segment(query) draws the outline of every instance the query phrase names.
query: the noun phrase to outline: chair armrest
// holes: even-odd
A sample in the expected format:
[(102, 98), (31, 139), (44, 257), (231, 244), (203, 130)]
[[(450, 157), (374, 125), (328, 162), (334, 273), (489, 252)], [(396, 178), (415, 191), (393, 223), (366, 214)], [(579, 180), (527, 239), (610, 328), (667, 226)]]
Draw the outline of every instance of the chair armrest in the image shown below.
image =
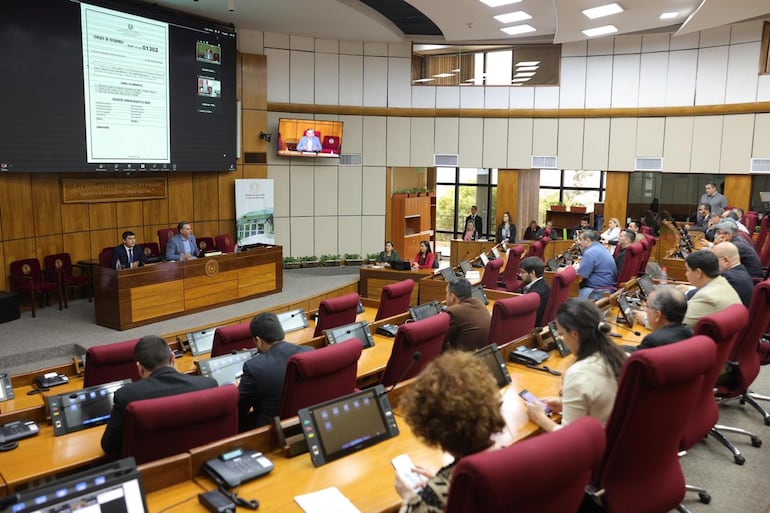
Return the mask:
[(16, 284), (17, 280), (24, 281), (29, 281), (29, 288), (33, 288), (34, 282), (31, 276), (23, 275), (15, 275), (11, 274), (10, 276), (11, 282), (15, 290), (17, 286)]

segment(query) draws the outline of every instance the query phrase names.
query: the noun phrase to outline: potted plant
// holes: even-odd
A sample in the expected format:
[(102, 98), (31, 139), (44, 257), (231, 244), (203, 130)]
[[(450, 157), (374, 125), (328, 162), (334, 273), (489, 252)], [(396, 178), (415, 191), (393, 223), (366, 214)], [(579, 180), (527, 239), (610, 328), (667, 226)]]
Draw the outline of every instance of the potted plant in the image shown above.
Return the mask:
[(551, 203), (550, 208), (551, 211), (564, 212), (566, 212), (566, 206), (560, 201), (556, 201), (558, 202)]
[(296, 257), (288, 256), (283, 258), (283, 265), (284, 269), (295, 269), (300, 267), (300, 261)]
[(394, 198), (404, 198), (409, 197), (409, 190), (407, 189), (395, 189), (392, 194), (393, 199)]
[(581, 203), (579, 202), (573, 202), (570, 206), (570, 212), (583, 213), (587, 212), (587, 207)]
[(371, 254), (367, 254), (366, 261), (367, 264), (373, 264), (375, 263), (377, 258), (379, 255), (379, 253), (369, 253)]
[(322, 255), (320, 258), (320, 262), (322, 266), (339, 266), (340, 262), (338, 255), (327, 254), (329, 255)]
[(345, 265), (360, 265), (364, 262), (360, 254), (354, 253), (346, 253), (344, 255)]
[(302, 268), (318, 267), (321, 264), (316, 256), (304, 256), (299, 258)]

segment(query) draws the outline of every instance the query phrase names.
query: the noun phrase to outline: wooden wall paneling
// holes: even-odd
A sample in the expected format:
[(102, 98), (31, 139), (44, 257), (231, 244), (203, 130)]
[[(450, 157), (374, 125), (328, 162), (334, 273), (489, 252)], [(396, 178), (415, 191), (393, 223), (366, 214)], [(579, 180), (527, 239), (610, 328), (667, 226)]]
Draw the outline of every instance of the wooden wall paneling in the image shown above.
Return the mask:
[(168, 174), (168, 208), (169, 224), (174, 227), (182, 220), (190, 221), (194, 218), (193, 213), (196, 207), (193, 194), (193, 186), (191, 173), (183, 173), (179, 174)]
[(511, 169), (498, 169), (498, 176), (496, 215), (497, 219), (493, 220), (494, 230), (490, 227), (489, 233), (492, 234), (496, 228), (502, 221), (503, 212), (509, 211), (511, 218), (511, 222), (517, 225), (517, 237), (520, 238), (525, 228), (520, 228), (521, 224), (516, 218), (518, 203), (519, 171)]
[(170, 226), (171, 224), (169, 217), (168, 198), (163, 199), (151, 200), (143, 200), (142, 203), (144, 226), (151, 226), (158, 225), (158, 228), (151, 231), (155, 240), (157, 236), (156, 230), (160, 228)]
[(724, 193), (728, 200), (728, 205), (741, 208), (745, 210), (749, 210), (751, 199), (751, 191), (752, 179), (751, 175), (727, 175), (725, 178), (725, 189)]
[(62, 231), (62, 216), (60, 207), (61, 201), (60, 186), (58, 176), (54, 174), (32, 174), (30, 184), (35, 224), (35, 236), (40, 236), (58, 234)]
[(10, 265), (7, 266), (4, 251), (4, 245), (1, 238), (0, 240), (0, 268), (3, 272), (0, 272), (0, 290), (10, 290), (11, 286), (8, 277), (10, 273)]
[(62, 219), (62, 232), (67, 233), (86, 231), (90, 229), (90, 225), (89, 204), (61, 204), (60, 208)]
[(116, 247), (120, 241), (120, 235), (117, 228), (111, 228), (113, 229), (96, 230), (92, 230), (89, 232), (90, 236), (93, 258), (97, 258), (102, 249), (108, 247)]
[(57, 233), (58, 234), (38, 237), (35, 238), (36, 256), (43, 267), (43, 258), (50, 255), (64, 252), (63, 240), (61, 234)]
[(236, 234), (235, 218), (231, 218), (229, 219), (219, 219), (219, 227), (216, 234), (230, 234), (234, 238)]
[(269, 132), (267, 125), (267, 111), (244, 109), (242, 111), (242, 130), (241, 139), (242, 143), (241, 148), (242, 156), (250, 152), (266, 152), (271, 148), (276, 148), (277, 144), (278, 132), (273, 134), (274, 139), (269, 143), (259, 138), (260, 132)]
[(242, 54), (241, 63), (242, 88), (241, 93), (242, 104), (244, 109), (254, 109), (267, 110), (267, 56), (263, 55)]
[(137, 234), (137, 241), (141, 242), (140, 238), (142, 234), (142, 228), (144, 224), (143, 207), (141, 199), (134, 201), (130, 201), (116, 202), (116, 226), (121, 232), (129, 229)]
[(247, 165), (243, 166), (243, 179), (268, 179), (268, 174), (267, 165), (259, 164), (255, 164), (251, 165)]
[[(31, 181), (29, 174), (6, 174), (0, 181), (0, 209), (3, 213), (2, 219), (4, 240), (20, 239), (26, 237), (31, 237), (34, 233), (34, 213), (32, 204)], [(29, 254), (34, 256), (34, 250)]]
[(624, 226), (627, 211), (628, 197), (629, 173), (608, 171), (606, 174), (604, 215), (605, 225), (607, 220), (613, 217), (617, 217)]
[(244, 54), (239, 52), (236, 55), (236, 99), (242, 102), (243, 98), (243, 74), (242, 70)]
[(218, 186), (217, 173), (193, 173), (193, 198), (195, 206), (193, 214), (193, 221), (210, 220), (216, 220), (218, 217)]
[(98, 229), (117, 228), (117, 211), (115, 202), (106, 202), (104, 203), (95, 203), (89, 204), (89, 225), (91, 230)]
[(9, 240), (4, 241), (4, 253), (6, 265), (4, 272), (6, 276), (10, 275), (10, 264), (14, 261), (31, 258), (36, 258), (35, 243), (35, 239), (31, 237), (28, 238)]
[[(137, 241), (140, 243), (149, 243), (154, 242), (160, 246), (159, 239), (157, 232), (161, 229), (165, 229), (171, 226), (171, 224), (156, 224), (154, 225), (145, 225), (141, 236), (137, 232)], [(140, 241), (139, 239), (143, 239)]]
[[(235, 180), (243, 177), (243, 172), (225, 172), (219, 173), (217, 177), (218, 183), (218, 212), (217, 219), (235, 219), (235, 202), (234, 198)], [(266, 165), (265, 167), (265, 175), (267, 174)], [(242, 170), (244, 166), (238, 166)]]
[[(92, 248), (91, 245), (90, 235), (88, 231), (82, 231), (80, 232), (66, 233), (62, 234), (63, 247), (64, 251), (69, 253), (74, 264), (79, 260), (97, 258), (101, 248)], [(137, 237), (141, 236), (138, 232)]]

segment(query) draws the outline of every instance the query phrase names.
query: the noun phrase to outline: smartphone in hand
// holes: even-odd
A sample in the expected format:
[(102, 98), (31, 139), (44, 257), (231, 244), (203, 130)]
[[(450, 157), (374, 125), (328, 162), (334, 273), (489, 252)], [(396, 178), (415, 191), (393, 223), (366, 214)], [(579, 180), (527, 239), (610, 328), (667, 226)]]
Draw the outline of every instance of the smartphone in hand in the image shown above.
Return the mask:
[(526, 389), (523, 389), (518, 395), (525, 401), (529, 403), (538, 403), (543, 405), (545, 410), (546, 415), (551, 415), (552, 410), (545, 402), (538, 398), (533, 394)]
[(424, 485), (424, 478), (413, 471), (414, 465), (410, 457), (406, 454), (402, 454), (390, 460), (397, 474), (405, 484), (411, 488), (415, 492), (419, 491)]

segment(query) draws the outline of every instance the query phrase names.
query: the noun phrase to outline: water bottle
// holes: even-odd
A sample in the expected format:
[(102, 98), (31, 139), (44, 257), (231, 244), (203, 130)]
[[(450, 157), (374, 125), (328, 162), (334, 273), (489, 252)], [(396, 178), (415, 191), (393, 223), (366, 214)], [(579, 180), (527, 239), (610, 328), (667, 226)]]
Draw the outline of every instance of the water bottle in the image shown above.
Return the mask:
[(667, 269), (666, 267), (662, 267), (662, 275), (659, 281), (660, 284), (662, 285), (666, 285), (667, 283)]

